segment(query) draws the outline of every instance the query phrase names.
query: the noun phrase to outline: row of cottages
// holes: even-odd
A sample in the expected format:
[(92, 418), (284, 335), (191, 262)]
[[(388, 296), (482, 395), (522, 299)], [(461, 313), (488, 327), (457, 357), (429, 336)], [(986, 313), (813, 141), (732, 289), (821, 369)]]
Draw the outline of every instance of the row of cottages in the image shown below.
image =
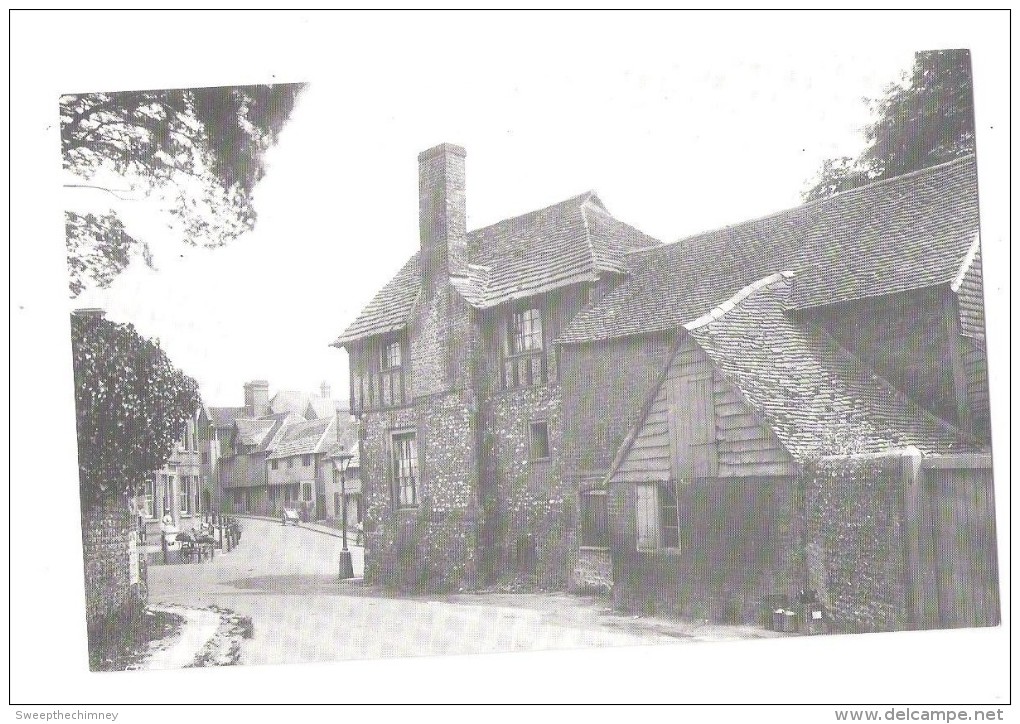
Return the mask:
[[(420, 248), (336, 341), (350, 356), (352, 413), (361, 418), (367, 579), (408, 588), (490, 585), (527, 581), (546, 587), (613, 587), (618, 606), (755, 621), (763, 602), (809, 588), (863, 628), (920, 625), (940, 617), (917, 602), (935, 585), (949, 604), (968, 575), (994, 581), (994, 564), (979, 556), (941, 583), (917, 574), (880, 615), (857, 610), (875, 604), (859, 589), (849, 602), (829, 576), (840, 556), (822, 525), (833, 491), (862, 483), (845, 469), (893, 468), (878, 452), (915, 471), (912, 484), (940, 479), (947, 495), (971, 477), (987, 488), (991, 478), (980, 455), (938, 463), (954, 473), (923, 474), (903, 462), (942, 453), (988, 450), (990, 439), (974, 159), (967, 158), (665, 246), (611, 216), (593, 193), (468, 233), (466, 229), (463, 149), (445, 143), (419, 156)], [(990, 496), (977, 493), (967, 522), (986, 541)], [(910, 538), (911, 566), (947, 541), (923, 541)], [(918, 529), (918, 514), (882, 529)], [(929, 498), (924, 511), (950, 509), (953, 503)], [(775, 556), (764, 562), (748, 560), (762, 550)], [(739, 378), (736, 364), (759, 364)], [(892, 556), (888, 539), (872, 545)], [(905, 597), (915, 602), (907, 621)], [(859, 534), (841, 529), (842, 541)]]
[(220, 512), (278, 517), (286, 504), (298, 508), (305, 519), (332, 522), (342, 518), (339, 454), (346, 453), (356, 455), (346, 474), (347, 511), (352, 523), (358, 523), (361, 508), (356, 449), (358, 424), (351, 419), (346, 407), (331, 398), (329, 386), (323, 383), (319, 395), (283, 390), (269, 397), (269, 383), (262, 379), (244, 384), (244, 407), (206, 407), (199, 413), (198, 422), (201, 474), (208, 487), (211, 506)]

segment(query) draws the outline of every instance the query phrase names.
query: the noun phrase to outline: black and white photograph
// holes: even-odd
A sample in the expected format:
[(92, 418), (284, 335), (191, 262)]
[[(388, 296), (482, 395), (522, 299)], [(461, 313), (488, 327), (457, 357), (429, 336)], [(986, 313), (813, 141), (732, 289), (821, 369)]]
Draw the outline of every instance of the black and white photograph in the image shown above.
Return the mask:
[[(738, 714), (708, 705), (786, 704), (762, 715), (792, 722), (860, 718), (1001, 720), (1009, 702), (1009, 12), (171, 11), (11, 12), (11, 704), (83, 718), (139, 703), (124, 716), (191, 716), (160, 704), (561, 703), (693, 704), (706, 722)], [(343, 712), (306, 710), (314, 721)]]

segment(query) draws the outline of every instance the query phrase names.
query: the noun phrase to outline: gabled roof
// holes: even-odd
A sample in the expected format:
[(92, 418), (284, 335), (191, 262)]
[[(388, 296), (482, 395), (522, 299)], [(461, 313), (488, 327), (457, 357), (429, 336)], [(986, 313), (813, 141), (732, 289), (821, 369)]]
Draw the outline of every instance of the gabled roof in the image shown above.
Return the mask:
[(236, 437), (235, 439), (238, 444), (247, 445), (262, 446), (267, 440), (270, 434), (276, 426), (276, 421), (272, 419), (261, 419), (239, 418), (233, 421), (236, 429)]
[(245, 415), (246, 408), (242, 406), (240, 407), (206, 407), (206, 412), (211, 424), (215, 427), (220, 429), (232, 427), (235, 420)]
[(873, 184), (761, 218), (683, 239), (674, 243), (623, 255), (630, 274), (624, 283), (593, 306), (579, 314), (560, 338), (560, 343), (575, 343), (676, 329), (751, 282), (782, 268), (797, 272), (797, 280), (788, 304), (803, 309), (954, 282), (978, 229), (977, 183), (974, 156)]
[(309, 419), (319, 419), (327, 417), (335, 417), (338, 413), (347, 414), (346, 406), (339, 402), (339, 401), (315, 395), (310, 395), (304, 416)]
[(325, 446), (324, 450), (329, 457), (334, 458), (342, 452), (354, 455), (349, 465), (349, 469), (355, 469), (360, 467), (359, 434), (360, 423), (356, 420), (349, 417), (341, 417), (339, 434), (331, 436)]
[[(468, 233), (468, 277), (453, 278), (453, 285), (471, 305), (481, 308), (490, 307), (512, 299), (525, 297), (574, 282), (595, 280), (600, 273), (623, 273), (623, 257), (627, 252), (659, 245), (657, 240), (613, 218), (592, 191), (551, 206), (499, 222)], [(364, 309), (361, 314), (333, 344), (341, 345), (354, 340), (403, 328), (419, 292), (420, 284), (419, 258), (416, 252)]]
[(335, 417), (329, 417), (310, 421), (299, 421), (289, 422), (283, 427), (274, 444), (268, 459), (276, 459), (299, 455), (321, 452), (330, 438), (335, 436)]
[(750, 406), (756, 410), (794, 458), (801, 459), (821, 455), (880, 452), (911, 445), (928, 454), (969, 448), (960, 432), (912, 402), (819, 330), (794, 321), (786, 311), (790, 295), (796, 294), (796, 284), (789, 273), (774, 275), (747, 288), (727, 303), (685, 326), (689, 333), (728, 381), (738, 388)]
[(340, 402), (313, 394), (290, 390), (280, 390), (269, 400), (269, 408), (272, 413), (292, 413), (309, 419), (335, 416), (343, 407)]

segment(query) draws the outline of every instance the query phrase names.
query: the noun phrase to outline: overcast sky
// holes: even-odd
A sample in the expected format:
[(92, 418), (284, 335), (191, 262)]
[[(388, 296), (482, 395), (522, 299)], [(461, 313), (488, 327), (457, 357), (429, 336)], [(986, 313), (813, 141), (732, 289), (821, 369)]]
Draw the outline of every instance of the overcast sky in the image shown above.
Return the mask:
[[(107, 292), (81, 299), (159, 339), (175, 363), (199, 380), (206, 401), (240, 405), (244, 380), (264, 376), (277, 388), (314, 390), (326, 378), (342, 400), (347, 386), (345, 354), (328, 346), (417, 247), (417, 153), (444, 140), (466, 146), (468, 226), (475, 228), (594, 188), (614, 215), (665, 241), (792, 206), (824, 158), (860, 151), (859, 127), (869, 119), (862, 96), (876, 96), (911, 63), (914, 50), (967, 47), (974, 52), (979, 174), (988, 317), (993, 407), (1007, 396), (1008, 323), (1009, 22), (1004, 14), (894, 13), (445, 14), (87, 13), (18, 14), (11, 33), (11, 265), (11, 511), (35, 511), (46, 500), (46, 549), (67, 554), (11, 557), (12, 588), (33, 593), (11, 598), (19, 665), (12, 675), (25, 701), (154, 701), (152, 691), (187, 685), (188, 696), (216, 701), (229, 689), (253, 700), (287, 691), (312, 700), (342, 698), (427, 701), (588, 698), (754, 701), (1003, 701), (1008, 690), (1007, 637), (999, 630), (846, 637), (830, 642), (763, 642), (699, 647), (695, 657), (668, 646), (620, 650), (609, 659), (590, 652), (496, 657), (513, 675), (493, 673), (491, 656), (386, 663), (387, 677), (369, 661), (352, 666), (294, 667), (293, 679), (281, 681), (278, 667), (258, 667), (203, 677), (204, 691), (171, 675), (138, 687), (84, 672), (79, 510), (74, 488), (76, 461), (63, 212), (71, 201), (60, 192), (58, 97), (69, 92), (306, 81), (310, 84), (270, 156), (267, 176), (257, 191), (258, 229), (225, 249), (199, 252), (169, 243), (151, 209), (135, 208), (128, 224), (157, 246), (159, 272), (131, 268)], [(1002, 570), (1008, 572), (1009, 455), (995, 457)], [(37, 515), (11, 515), (11, 540), (35, 540), (39, 535)], [(993, 422), (996, 450), (1008, 450), (1008, 420)], [(62, 647), (38, 646), (39, 630)]]
[[(322, 28), (296, 24), (319, 39), (333, 34), (328, 57), (277, 80), (309, 82), (268, 161), (268, 174), (255, 193), (260, 219), (254, 232), (219, 250), (189, 250), (166, 236), (163, 219), (144, 203), (121, 205), (130, 231), (156, 245), (158, 271), (136, 264), (109, 289), (81, 297), (75, 304), (104, 307), (112, 319), (134, 322), (143, 333), (159, 338), (175, 363), (199, 380), (206, 401), (216, 404), (239, 404), (244, 380), (266, 377), (273, 388), (317, 389), (324, 379), (346, 400), (346, 354), (328, 345), (417, 247), (417, 152), (445, 140), (466, 147), (468, 228), (476, 228), (594, 188), (613, 214), (664, 241), (797, 205), (800, 193), (825, 157), (856, 154), (864, 144), (859, 130), (869, 117), (863, 97), (876, 97), (911, 64), (914, 47), (903, 45), (819, 54), (815, 48), (773, 48), (767, 55), (726, 42), (701, 43), (698, 28), (677, 19), (656, 22), (651, 15), (621, 23), (605, 15), (531, 23), (513, 22), (497, 36), (497, 24), (481, 22), (474, 32), (450, 32), (423, 17), (423, 29), (398, 23), (391, 34), (360, 32), (337, 19)], [(68, 204), (81, 204), (86, 191), (68, 192)], [(89, 202), (106, 203), (110, 198), (97, 193)], [(237, 81), (271, 80), (246, 74)]]

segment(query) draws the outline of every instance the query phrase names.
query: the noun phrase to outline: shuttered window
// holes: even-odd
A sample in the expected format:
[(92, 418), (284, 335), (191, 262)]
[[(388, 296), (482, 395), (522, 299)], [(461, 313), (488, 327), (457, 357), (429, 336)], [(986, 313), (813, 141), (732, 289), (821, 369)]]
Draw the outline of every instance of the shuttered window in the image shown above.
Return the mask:
[(638, 549), (645, 550), (656, 549), (659, 545), (659, 525), (657, 484), (653, 483), (636, 485), (637, 545)]
[(642, 550), (667, 549), (680, 549), (680, 514), (675, 481), (660, 483), (644, 483), (636, 485), (636, 494), (637, 549)]

